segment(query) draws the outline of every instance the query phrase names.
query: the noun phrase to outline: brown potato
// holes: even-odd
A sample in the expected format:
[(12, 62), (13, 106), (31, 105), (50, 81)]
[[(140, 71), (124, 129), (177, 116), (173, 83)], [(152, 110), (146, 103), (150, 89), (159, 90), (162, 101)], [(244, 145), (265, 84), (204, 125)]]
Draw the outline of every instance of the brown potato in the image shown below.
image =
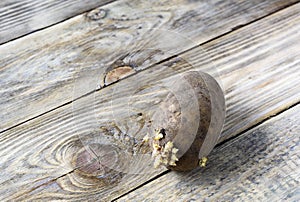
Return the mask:
[(180, 171), (187, 171), (196, 168), (199, 164), (199, 159), (206, 157), (216, 144), (222, 128), (225, 117), (225, 102), (224, 95), (221, 88), (213, 77), (205, 73), (196, 71), (193, 71), (182, 74), (181, 78), (175, 78), (171, 91), (161, 105), (159, 110), (154, 114), (152, 127), (155, 129), (150, 139), (150, 146), (153, 148), (154, 166), (164, 165), (170, 169)]

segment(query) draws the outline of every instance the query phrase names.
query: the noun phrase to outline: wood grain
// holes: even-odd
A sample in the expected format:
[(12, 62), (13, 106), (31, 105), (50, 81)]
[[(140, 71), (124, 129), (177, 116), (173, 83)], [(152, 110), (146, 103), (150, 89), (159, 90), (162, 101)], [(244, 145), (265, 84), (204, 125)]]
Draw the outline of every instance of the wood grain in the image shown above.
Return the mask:
[[(143, 137), (143, 133), (139, 132), (139, 123), (135, 114), (141, 110), (145, 116), (149, 116), (166, 92), (157, 87), (150, 89), (145, 87), (164, 81), (172, 76), (191, 69), (209, 70), (216, 64), (225, 90), (228, 107), (226, 123), (221, 141), (227, 138), (231, 137), (299, 101), (300, 95), (299, 89), (300, 63), (299, 39), (300, 19), (299, 14), (300, 4), (293, 6), (208, 43), (203, 47), (197, 47), (182, 55), (173, 59), (139, 72), (134, 75), (81, 98), (73, 102), (73, 107), (69, 104), (64, 106), (2, 133), (0, 141), (1, 168), (3, 171), (0, 176), (1, 182), (0, 194), (3, 200), (44, 200), (48, 199), (79, 200), (110, 200), (137, 186), (164, 171), (162, 170), (149, 170), (144, 174), (145, 170), (140, 170), (144, 175), (139, 175), (135, 172), (128, 174), (119, 174), (115, 172), (95, 169), (96, 158), (83, 151), (90, 149), (95, 150), (99, 149), (94, 145), (106, 139), (112, 145), (122, 145), (126, 148), (130, 148), (125, 141), (126, 137), (121, 135), (135, 134), (135, 137)], [(83, 73), (78, 81), (86, 84), (95, 72), (88, 70), (86, 78)], [(140, 159), (136, 163), (134, 168), (148, 164), (146, 160)], [(99, 138), (98, 132), (117, 135), (113, 137)], [(132, 163), (123, 157), (118, 164)], [(206, 49), (206, 55), (199, 54), (202, 48)], [(115, 126), (126, 132), (120, 133)], [(185, 62), (185, 60), (192, 61), (192, 65)], [(125, 106), (129, 103), (129, 109)]]
[[(226, 1), (216, 0), (208, 2), (191, 2), (187, 0), (174, 0), (172, 1), (149, 1), (145, 2), (135, 1), (123, 1), (112, 3), (49, 28), (0, 46), (0, 105), (2, 109), (0, 117), (0, 132), (5, 130), (69, 102), (74, 98), (74, 79), (83, 72), (98, 69), (96, 80), (104, 77), (107, 71), (116, 64), (131, 61), (132, 65), (136, 65), (138, 71), (167, 57), (181, 52), (227, 32), (229, 32), (237, 26), (243, 25), (281, 9), (298, 1), (293, 0), (251, 1)], [(167, 32), (174, 42), (156, 44), (157, 39), (160, 43), (164, 39), (158, 38), (153, 30), (161, 30), (162, 35)], [(85, 90), (76, 97), (94, 90), (98, 86), (94, 85)], [(165, 51), (152, 48), (157, 46)], [(168, 43), (169, 47), (160, 47)]]
[(0, 3), (0, 44), (7, 42), (14, 39), (41, 29), (47, 27), (88, 11), (102, 5), (112, 2), (114, 0), (91, 0), (81, 1), (77, 0), (53, 1), (48, 0), (44, 1), (34, 0), (25, 0), (21, 1), (17, 0), (2, 0)]
[(300, 129), (300, 105), (292, 108), (260, 125), (216, 149), (212, 154), (207, 167), (195, 170), (189, 173), (181, 173), (171, 172), (123, 197), (117, 201), (298, 201), (300, 197), (299, 193), (300, 175), (300, 155), (299, 137)]

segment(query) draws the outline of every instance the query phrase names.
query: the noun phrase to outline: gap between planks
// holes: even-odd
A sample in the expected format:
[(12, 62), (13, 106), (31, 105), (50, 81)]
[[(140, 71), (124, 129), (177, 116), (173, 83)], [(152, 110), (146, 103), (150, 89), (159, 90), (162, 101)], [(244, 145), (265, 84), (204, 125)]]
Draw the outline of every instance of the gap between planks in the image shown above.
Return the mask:
[(56, 25), (72, 18), (78, 15), (82, 15), (83, 13), (91, 11), (97, 7), (112, 3), (117, 0), (91, 0), (85, 1), (84, 4), (79, 1), (64, 1), (63, 5), (57, 6), (62, 3), (58, 1), (52, 2), (48, 0), (41, 2), (34, 0), (18, 2), (13, 2), (10, 0), (2, 0), (0, 7), (0, 24), (2, 25), (0, 29), (0, 45), (14, 41), (23, 37), (48, 28)]

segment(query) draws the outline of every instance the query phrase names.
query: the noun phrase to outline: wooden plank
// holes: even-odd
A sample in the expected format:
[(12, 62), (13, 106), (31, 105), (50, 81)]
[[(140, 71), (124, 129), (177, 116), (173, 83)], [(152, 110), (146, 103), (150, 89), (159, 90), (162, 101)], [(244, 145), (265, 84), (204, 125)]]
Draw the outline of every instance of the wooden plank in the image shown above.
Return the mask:
[(300, 148), (299, 144), (300, 122), (300, 104), (258, 126), (235, 139), (228, 142), (215, 150), (210, 157), (210, 161), (205, 168), (198, 169), (188, 173), (181, 173), (171, 172), (153, 181), (148, 184), (121, 198), (117, 201), (220, 201), (298, 201), (300, 197), (299, 193), (300, 175)]
[(0, 3), (0, 44), (2, 44), (9, 41), (22, 36), (52, 25), (58, 23), (75, 16), (100, 6), (104, 5), (113, 1), (114, 0), (91, 0), (81, 1), (77, 0), (53, 1), (48, 0), (44, 1), (34, 0), (25, 0), (21, 1), (17, 0), (2, 0)]
[[(31, 200), (54, 199), (91, 200), (100, 199), (107, 200), (112, 199), (148, 180), (164, 170), (150, 170), (142, 175), (135, 173), (120, 175), (110, 171), (106, 177), (94, 173), (91, 167), (86, 168), (86, 163), (76, 155), (84, 150), (84, 146), (104, 140), (96, 137), (98, 132), (111, 125), (112, 120), (116, 120), (116, 124), (121, 130), (126, 130), (125, 124), (130, 125), (128, 134), (134, 134), (138, 126), (134, 125), (134, 117), (129, 117), (125, 123), (117, 116), (127, 116), (138, 111), (126, 111), (126, 104), (131, 103), (135, 104), (133, 109), (144, 110), (143, 114), (151, 113), (152, 108), (145, 109), (150, 103), (138, 103), (139, 99), (149, 101), (154, 108), (159, 102), (151, 102), (163, 95), (163, 91), (141, 91), (137, 93), (136, 89), (160, 81), (173, 75), (191, 69), (210, 69), (213, 65), (219, 66), (219, 73), (224, 85), (228, 106), (226, 125), (223, 134), (229, 133), (221, 140), (237, 134), (241, 131), (286, 108), (299, 101), (300, 93), (298, 89), (300, 72), (299, 30), (300, 26), (300, 3), (211, 42), (207, 43), (204, 47), (208, 54), (204, 55), (198, 54), (202, 47), (197, 47), (184, 54), (181, 58), (189, 58), (195, 66), (182, 62), (176, 58), (138, 73), (74, 102), (73, 106), (67, 105), (2, 133), (0, 141), (1, 168), (3, 171), (0, 176), (1, 182), (0, 196), (8, 200), (21, 199)], [(129, 101), (123, 99), (130, 96), (138, 100)], [(214, 64), (207, 61), (213, 58)], [(112, 143), (114, 139), (106, 140)], [(141, 132), (136, 135), (143, 136)], [(30, 149), (33, 144), (35, 149)], [(140, 161), (145, 164), (150, 162)], [(151, 99), (146, 99), (148, 95)], [(92, 158), (88, 156), (84, 159)]]
[[(191, 2), (187, 0), (173, 0), (156, 2), (122, 1), (113, 3), (102, 7), (87, 14), (78, 16), (58, 25), (0, 46), (0, 98), (1, 108), (5, 109), (0, 116), (0, 131), (4, 130), (51, 110), (72, 100), (73, 96), (74, 78), (83, 71), (98, 69), (99, 78), (103, 77), (113, 62), (129, 54), (126, 59), (138, 63), (140, 70), (172, 54), (179, 53), (193, 46), (204, 42), (227, 32), (237, 26), (245, 24), (299, 1), (292, 0), (254, 1), (226, 1), (216, 0), (208, 2)], [(149, 51), (154, 43), (146, 44), (151, 38), (151, 28), (158, 30), (171, 30), (167, 33), (180, 33), (178, 44), (168, 43), (170, 46), (163, 55), (160, 51), (154, 52)], [(83, 95), (96, 87), (92, 86), (84, 91)], [(185, 37), (184, 43), (179, 43)]]

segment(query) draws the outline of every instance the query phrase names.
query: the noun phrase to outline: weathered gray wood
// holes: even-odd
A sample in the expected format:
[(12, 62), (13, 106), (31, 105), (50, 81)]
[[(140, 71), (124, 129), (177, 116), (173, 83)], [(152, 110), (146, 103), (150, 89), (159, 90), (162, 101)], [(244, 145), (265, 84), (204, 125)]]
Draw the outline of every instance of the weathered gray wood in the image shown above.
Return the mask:
[(300, 105), (298, 105), (273, 118), (214, 150), (210, 157), (208, 165), (204, 168), (198, 169), (188, 173), (181, 173), (171, 172), (153, 181), (118, 200), (119, 201), (299, 201), (300, 197), (300, 147), (299, 143), (300, 123)]
[[(77, 154), (83, 151), (83, 147), (97, 141), (97, 131), (104, 129), (100, 126), (109, 127), (105, 123), (114, 120), (122, 130), (127, 130), (123, 122), (117, 122), (120, 116), (126, 117), (128, 115), (125, 107), (127, 103), (135, 104), (133, 109), (142, 109), (145, 115), (153, 109), (144, 109), (143, 106), (154, 106), (158, 102), (144, 103), (137, 102), (145, 95), (154, 97), (151, 101), (160, 100), (164, 91), (154, 91), (152, 95), (146, 91), (138, 93), (134, 90), (152, 82), (158, 82), (175, 74), (190, 69), (210, 69), (212, 65), (208, 60), (207, 56), (219, 67), (220, 78), (223, 82), (228, 105), (228, 114), (224, 132), (225, 136), (220, 141), (237, 134), (241, 131), (250, 127), (275, 113), (284, 109), (299, 101), (300, 95), (299, 89), (300, 63), (299, 39), (300, 19), (300, 4), (291, 7), (218, 39), (207, 43), (204, 47), (208, 55), (199, 55), (201, 47), (197, 47), (183, 55), (182, 58), (188, 58), (193, 62), (194, 66), (179, 61), (175, 62), (169, 61), (138, 73), (132, 76), (100, 90), (93, 94), (82, 98), (73, 103), (73, 109), (69, 104), (26, 123), (2, 133), (0, 137), (1, 172), (0, 176), (1, 182), (0, 194), (3, 200), (24, 199), (30, 200), (39, 199), (57, 199), (90, 200), (101, 199), (109, 200), (139, 185), (162, 171), (163, 170), (151, 171), (142, 175), (126, 175), (121, 176), (113, 172), (104, 179), (99, 179), (95, 173), (92, 167), (87, 167), (85, 161), (80, 161)], [(129, 134), (136, 132), (137, 126), (128, 118)], [(137, 94), (134, 100), (123, 100), (131, 96), (133, 91)], [(138, 132), (137, 136), (145, 135)], [(150, 162), (140, 161), (145, 164)], [(94, 166), (92, 161), (90, 166)]]
[[(9, 43), (0, 46), (0, 105), (2, 109), (0, 117), (0, 132), (22, 122), (46, 112), (73, 99), (73, 78), (82, 71), (99, 68), (99, 79), (104, 76), (111, 63), (128, 54), (127, 60), (131, 60), (139, 64), (139, 70), (170, 55), (175, 54), (225, 33), (239, 25), (243, 25), (299, 1), (294, 0), (250, 1), (226, 1), (216, 0), (208, 2), (191, 2), (187, 0), (175, 0), (171, 1), (141, 1), (122, 1), (104, 6), (87, 14), (76, 17), (50, 28)], [(152, 36), (153, 42), (147, 45), (145, 41), (151, 39), (152, 32), (149, 28), (164, 30), (170, 30), (171, 36), (173, 32), (179, 33), (181, 37), (187, 39), (182, 42), (176, 39), (177, 43), (164, 43), (172, 45), (163, 53), (149, 50), (157, 39)], [(84, 94), (96, 87), (92, 87), (80, 93)], [(133, 52), (141, 49), (140, 53)], [(137, 43), (135, 47), (131, 43)]]
[(0, 3), (0, 45), (6, 42), (27, 34), (52, 25), (70, 18), (87, 11), (114, 1), (115, 0), (85, 0), (87, 1), (73, 0), (55, 1), (47, 0), (43, 1), (37, 0), (2, 0)]

